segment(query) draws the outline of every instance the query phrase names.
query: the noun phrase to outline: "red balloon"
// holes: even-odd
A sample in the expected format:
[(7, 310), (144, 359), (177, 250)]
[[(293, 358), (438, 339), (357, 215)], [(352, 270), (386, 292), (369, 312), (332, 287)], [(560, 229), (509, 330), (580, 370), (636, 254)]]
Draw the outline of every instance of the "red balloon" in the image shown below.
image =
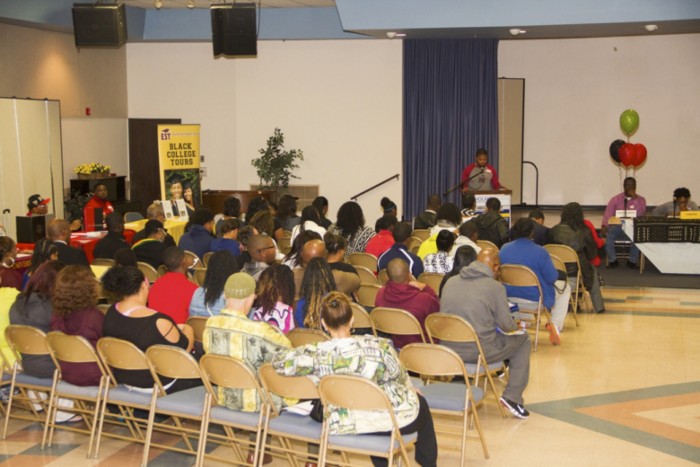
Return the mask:
[(619, 154), (620, 164), (625, 167), (629, 167), (633, 166), (637, 151), (636, 146), (630, 143), (625, 143), (619, 150)]
[(634, 168), (641, 166), (645, 162), (647, 155), (647, 151), (646, 147), (642, 144), (639, 143), (634, 145), (635, 147), (635, 156), (633, 162)]

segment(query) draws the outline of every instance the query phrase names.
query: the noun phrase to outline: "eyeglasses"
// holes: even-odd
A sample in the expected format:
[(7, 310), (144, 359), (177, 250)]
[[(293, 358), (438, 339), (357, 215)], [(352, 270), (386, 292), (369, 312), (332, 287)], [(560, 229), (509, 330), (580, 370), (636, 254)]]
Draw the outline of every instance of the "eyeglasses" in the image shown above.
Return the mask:
[(274, 248), (277, 248), (273, 245), (265, 247), (257, 250), (259, 254), (266, 250)]

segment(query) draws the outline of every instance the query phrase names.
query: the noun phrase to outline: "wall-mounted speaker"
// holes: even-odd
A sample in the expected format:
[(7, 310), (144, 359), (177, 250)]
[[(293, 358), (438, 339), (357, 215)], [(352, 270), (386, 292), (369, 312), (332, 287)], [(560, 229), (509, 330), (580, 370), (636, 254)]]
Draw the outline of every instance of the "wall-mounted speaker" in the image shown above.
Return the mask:
[(90, 46), (121, 46), (127, 41), (127, 35), (126, 17), (124, 4), (117, 5), (113, 4), (106, 5), (98, 4), (74, 4), (72, 9), (75, 43), (77, 47)]
[(211, 9), (213, 52), (215, 56), (223, 55), (240, 56), (257, 56), (256, 7), (254, 3), (237, 3), (231, 4), (212, 5)]

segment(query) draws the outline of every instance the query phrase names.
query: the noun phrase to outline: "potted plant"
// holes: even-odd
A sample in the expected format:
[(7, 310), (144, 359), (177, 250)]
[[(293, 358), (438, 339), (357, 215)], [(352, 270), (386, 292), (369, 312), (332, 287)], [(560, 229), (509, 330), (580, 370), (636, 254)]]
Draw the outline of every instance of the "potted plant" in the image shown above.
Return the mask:
[(284, 150), (284, 136), (279, 128), (275, 128), (273, 135), (268, 138), (267, 142), (267, 146), (259, 150), (260, 157), (251, 160), (251, 164), (256, 168), (260, 183), (259, 189), (275, 191), (275, 195), (279, 195), (280, 189), (288, 187), (290, 178), (300, 178), (292, 174), (293, 169), (300, 168), (296, 161), (303, 160), (303, 151), (299, 149)]

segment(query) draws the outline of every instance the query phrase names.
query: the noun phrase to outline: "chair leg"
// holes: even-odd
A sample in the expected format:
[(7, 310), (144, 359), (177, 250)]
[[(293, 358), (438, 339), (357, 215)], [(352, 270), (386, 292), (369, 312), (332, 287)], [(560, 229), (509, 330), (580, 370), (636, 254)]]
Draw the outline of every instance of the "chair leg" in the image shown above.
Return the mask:
[(6, 437), (9, 421), (12, 405), (14, 398), (14, 393), (16, 381), (16, 362), (15, 364), (15, 368), (13, 372), (10, 388), (9, 398), (6, 410), (5, 418), (2, 436), (3, 441)]
[[(480, 439), (482, 445), (482, 449), (486, 460), (490, 458), (490, 457), (483, 432), (481, 427), (479, 418), (476, 409), (476, 405), (470, 391), (469, 396), (469, 402), (468, 409), (471, 413), (472, 419), (476, 426)], [(464, 465), (464, 458), (462, 457), (461, 465)], [(466, 431), (465, 433), (465, 441), (466, 439)]]
[(197, 467), (202, 467), (204, 462), (204, 458), (206, 447), (206, 442), (208, 434), (208, 429), (211, 406), (211, 395), (208, 391), (205, 396), (204, 405), (204, 411), (202, 417), (198, 444), (195, 465)]
[(155, 419), (155, 413), (156, 403), (158, 395), (158, 388), (154, 384), (152, 397), (150, 406), (148, 423), (147, 427), (146, 438), (144, 442), (144, 446), (142, 460), (142, 467), (146, 467), (148, 463), (149, 451), (153, 430), (153, 427)]

